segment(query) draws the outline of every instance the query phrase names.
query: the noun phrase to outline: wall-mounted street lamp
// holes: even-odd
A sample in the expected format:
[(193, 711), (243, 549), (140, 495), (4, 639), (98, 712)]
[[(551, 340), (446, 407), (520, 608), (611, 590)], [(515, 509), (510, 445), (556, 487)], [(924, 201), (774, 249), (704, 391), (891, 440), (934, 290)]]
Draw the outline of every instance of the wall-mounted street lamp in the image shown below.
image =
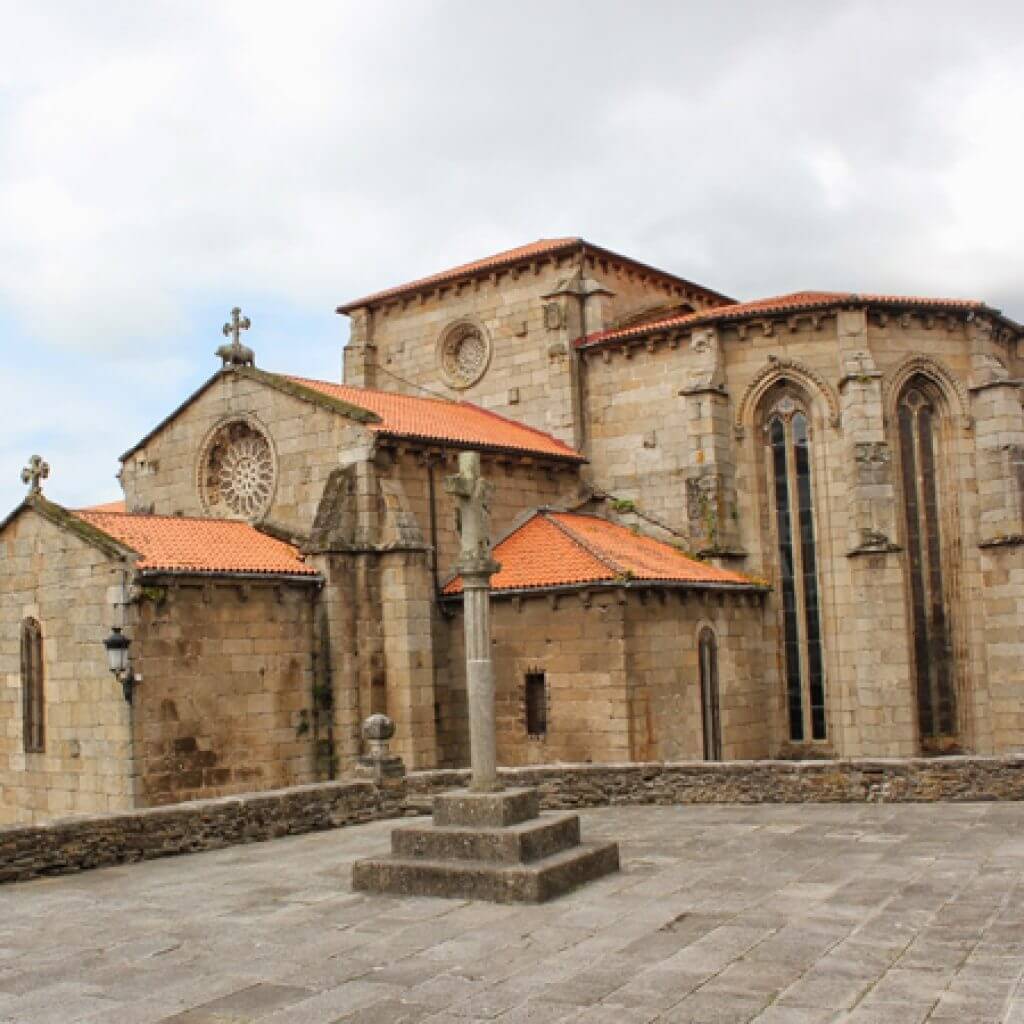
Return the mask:
[(122, 685), (125, 702), (132, 704), (134, 687), (142, 681), (142, 677), (134, 674), (129, 657), (130, 639), (123, 635), (121, 627), (114, 626), (110, 635), (103, 642), (107, 655), (110, 670)]

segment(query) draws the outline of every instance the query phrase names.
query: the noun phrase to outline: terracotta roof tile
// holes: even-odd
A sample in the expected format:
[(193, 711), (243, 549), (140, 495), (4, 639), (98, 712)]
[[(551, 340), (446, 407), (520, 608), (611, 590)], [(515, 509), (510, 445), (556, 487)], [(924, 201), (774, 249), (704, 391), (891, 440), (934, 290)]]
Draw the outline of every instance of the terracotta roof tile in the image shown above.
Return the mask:
[(346, 313), (361, 307), (481, 273), (506, 267), (523, 260), (562, 253), (585, 246), (590, 253), (599, 257), (623, 262), (702, 293), (714, 300), (732, 302), (729, 298), (713, 290), (593, 244), (578, 236), (569, 236), (560, 238), (542, 239), (473, 261), (397, 286), (386, 289), (343, 304), (335, 311)]
[(515, 262), (572, 248), (583, 243), (582, 238), (569, 236), (561, 238), (539, 239), (531, 243), (513, 248), (418, 279), (368, 295), (338, 307), (338, 312), (344, 312), (386, 299), (483, 271), (500, 268)]
[(285, 378), (307, 388), (374, 413), (381, 421), (366, 424), (367, 428), (385, 435), (479, 448), (517, 451), (576, 461), (585, 461), (583, 456), (553, 436), (503, 417), (470, 403), (400, 394), (296, 377)]
[[(597, 517), (584, 514), (540, 511), (495, 546), (494, 556), (502, 568), (492, 579), (492, 588), (497, 592), (619, 581), (643, 581), (700, 585), (753, 586), (753, 581), (742, 575), (695, 560), (666, 543), (636, 534), (624, 527)], [(456, 577), (443, 589), (446, 595), (459, 594), (462, 588), (461, 577)]]
[(81, 510), (79, 511), (94, 512), (126, 513), (126, 504), (124, 500), (118, 500), (99, 504)]
[(247, 523), (225, 520), (129, 514), (85, 509), (73, 513), (79, 518), (139, 555), (136, 565), (140, 570), (192, 573), (230, 573), (317, 576), (316, 570), (305, 564), (295, 547), (262, 533)]
[(643, 336), (653, 331), (739, 319), (761, 313), (798, 312), (832, 306), (838, 303), (864, 303), (905, 307), (921, 306), (957, 310), (982, 310), (986, 308), (984, 303), (971, 299), (944, 298), (819, 291), (802, 291), (745, 302), (719, 306), (705, 311), (681, 315), (591, 334), (576, 343), (579, 347)]

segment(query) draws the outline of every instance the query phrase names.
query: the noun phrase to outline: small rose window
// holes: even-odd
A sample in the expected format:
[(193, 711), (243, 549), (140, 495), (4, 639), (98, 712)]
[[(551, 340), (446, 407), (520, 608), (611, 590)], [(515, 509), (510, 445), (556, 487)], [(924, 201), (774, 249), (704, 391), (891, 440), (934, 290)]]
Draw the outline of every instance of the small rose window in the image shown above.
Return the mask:
[(464, 389), (476, 383), (483, 375), (487, 368), (491, 353), (490, 345), (481, 328), (471, 323), (459, 323), (448, 329), (441, 337), (438, 348), (438, 354), (441, 372), (448, 384), (455, 388)]

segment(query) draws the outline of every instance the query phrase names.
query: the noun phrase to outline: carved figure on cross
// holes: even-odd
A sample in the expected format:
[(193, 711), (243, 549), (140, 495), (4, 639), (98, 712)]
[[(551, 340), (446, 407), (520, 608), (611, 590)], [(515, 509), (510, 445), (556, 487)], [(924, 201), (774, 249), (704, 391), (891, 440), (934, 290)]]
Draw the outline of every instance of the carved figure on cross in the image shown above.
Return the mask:
[(29, 494), (41, 494), (41, 481), (48, 478), (50, 471), (50, 465), (38, 455), (33, 455), (30, 459), (28, 465), (21, 471), (21, 478), (22, 482), (29, 485)]
[(492, 565), (489, 531), (489, 504), (495, 488), (480, 475), (480, 455), (474, 452), (464, 452), (459, 455), (459, 473), (445, 478), (445, 490), (458, 499), (457, 528), (460, 538), (460, 568)]

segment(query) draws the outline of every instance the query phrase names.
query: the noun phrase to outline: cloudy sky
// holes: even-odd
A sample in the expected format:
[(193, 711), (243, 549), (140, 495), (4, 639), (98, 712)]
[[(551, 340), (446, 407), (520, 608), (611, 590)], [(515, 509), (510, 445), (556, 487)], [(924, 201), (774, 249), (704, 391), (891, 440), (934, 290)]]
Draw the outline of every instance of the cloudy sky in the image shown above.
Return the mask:
[(359, 2), (0, 0), (0, 511), (21, 500), (20, 468), (36, 450), (52, 462), (47, 494), (71, 506), (118, 497), (117, 457), (214, 371), (221, 324), (236, 303), (253, 319), (249, 340), (262, 367), (337, 379), (348, 322), (332, 311), (342, 300), (540, 237), (576, 234), (744, 299), (807, 287), (979, 296), (1024, 321), (1024, 5), (1018, 2), (665, 2), (582, 0)]

